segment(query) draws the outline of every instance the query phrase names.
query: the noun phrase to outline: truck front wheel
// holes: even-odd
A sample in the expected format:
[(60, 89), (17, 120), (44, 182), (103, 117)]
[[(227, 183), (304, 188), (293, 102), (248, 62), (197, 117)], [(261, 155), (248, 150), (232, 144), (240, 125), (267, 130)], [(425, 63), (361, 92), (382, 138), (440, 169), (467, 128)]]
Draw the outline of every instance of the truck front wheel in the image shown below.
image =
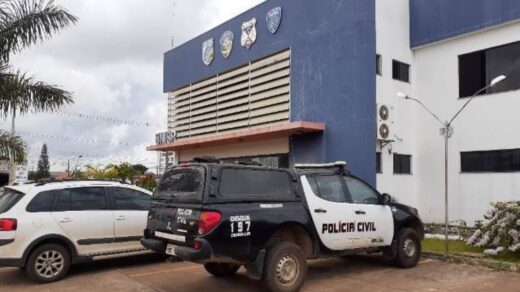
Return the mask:
[(281, 291), (285, 292), (294, 291), (299, 291), (302, 286), (303, 286), (307, 271), (307, 265), (306, 258), (301, 248), (297, 245), (291, 242), (280, 242), (273, 245), (268, 249), (264, 267), (264, 271), (262, 280), (267, 289), (271, 291)]
[(415, 267), (420, 259), (421, 253), (421, 244), (420, 239), (417, 233), (414, 229), (410, 228), (403, 228), (398, 232), (396, 251), (394, 262), (398, 266), (404, 268), (408, 268)]
[(237, 265), (225, 263), (208, 263), (204, 265), (204, 269), (211, 274), (216, 277), (228, 277), (234, 275), (239, 270), (240, 266), (241, 265)]

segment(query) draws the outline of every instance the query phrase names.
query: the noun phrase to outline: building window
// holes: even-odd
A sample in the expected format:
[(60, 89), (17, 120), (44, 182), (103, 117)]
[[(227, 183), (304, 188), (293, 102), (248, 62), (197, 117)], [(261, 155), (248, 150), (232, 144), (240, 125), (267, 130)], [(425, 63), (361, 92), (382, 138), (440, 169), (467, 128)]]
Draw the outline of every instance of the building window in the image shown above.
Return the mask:
[(382, 76), (382, 56), (379, 54), (377, 54), (376, 57), (376, 74), (380, 76)]
[(516, 172), (520, 171), (520, 149), (513, 149), (509, 150), (478, 151), (470, 152), (461, 152), (461, 172), (471, 173), (472, 172)]
[(411, 174), (411, 161), (412, 157), (411, 155), (395, 154), (393, 156), (393, 164), (394, 174)]
[(381, 160), (382, 156), (381, 152), (377, 152), (376, 155), (376, 172), (380, 174), (382, 173), (382, 169)]
[(499, 84), (481, 93), (482, 95), (520, 89), (520, 42), (510, 44), (458, 56), (459, 58), (459, 96), (462, 98), (471, 96), (481, 89), (490, 84), (491, 80), (500, 75), (505, 75), (508, 77)]
[(398, 80), (405, 82), (410, 82), (410, 65), (407, 64), (399, 61), (393, 60), (393, 79)]

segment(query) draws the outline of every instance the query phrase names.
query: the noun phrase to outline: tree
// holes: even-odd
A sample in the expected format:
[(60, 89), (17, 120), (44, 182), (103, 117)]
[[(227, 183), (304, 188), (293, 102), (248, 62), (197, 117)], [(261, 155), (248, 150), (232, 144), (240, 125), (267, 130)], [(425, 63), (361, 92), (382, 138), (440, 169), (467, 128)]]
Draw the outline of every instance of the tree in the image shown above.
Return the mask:
[[(55, 5), (53, 0), (0, 0), (0, 118), (6, 118), (9, 114), (13, 117), (11, 138), (0, 134), (0, 145), (6, 145), (17, 140), (22, 141), (14, 135), (14, 122), (17, 111), (24, 115), (31, 110), (38, 111), (53, 111), (66, 104), (72, 103), (72, 94), (52, 85), (37, 81), (18, 71), (12, 71), (8, 63), (11, 55), (51, 37), (66, 27), (77, 22), (77, 18), (58, 5)], [(15, 149), (11, 147), (14, 152), (13, 158), (26, 156), (24, 147)], [(5, 151), (4, 147), (0, 152)]]
[(55, 5), (53, 0), (0, 0), (0, 116), (5, 117), (18, 111), (22, 114), (26, 114), (29, 110), (42, 111), (53, 111), (64, 105), (72, 102), (72, 94), (54, 86), (37, 81), (23, 73), (10, 71), (8, 64), (11, 55), (51, 37), (66, 27), (76, 23), (78, 18), (71, 14), (59, 5)]
[(19, 163), (23, 163), (26, 159), (25, 154), (25, 146), (23, 140), (19, 137), (6, 132), (0, 130), (0, 159), (4, 160), (8, 159), (13, 158), (15, 162)]
[(134, 181), (134, 177), (136, 176), (136, 172), (133, 167), (130, 163), (121, 163), (121, 164), (113, 166), (117, 172), (118, 174), (118, 178), (124, 181), (130, 181), (133, 185)]
[(39, 158), (37, 171), (36, 178), (39, 179), (46, 179), (50, 177), (50, 167), (48, 153), (47, 145), (43, 144), (41, 151), (40, 158)]
[(0, 60), (8, 62), (11, 55), (51, 37), (65, 28), (77, 22), (78, 18), (71, 14), (59, 5), (55, 5), (53, 0), (0, 0)]
[(147, 172), (148, 168), (145, 166), (141, 164), (136, 164), (132, 166), (136, 173), (136, 175), (143, 175)]

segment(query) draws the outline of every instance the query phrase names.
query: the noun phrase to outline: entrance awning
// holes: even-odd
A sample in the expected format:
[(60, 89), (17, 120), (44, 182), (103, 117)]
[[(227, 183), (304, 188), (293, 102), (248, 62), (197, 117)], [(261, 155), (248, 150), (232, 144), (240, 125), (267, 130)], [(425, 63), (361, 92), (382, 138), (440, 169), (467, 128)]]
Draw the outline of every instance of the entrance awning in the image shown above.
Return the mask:
[(312, 122), (299, 121), (297, 122), (286, 122), (273, 124), (263, 127), (258, 127), (250, 129), (242, 129), (231, 132), (223, 133), (218, 133), (211, 135), (183, 139), (169, 144), (155, 145), (147, 147), (147, 151), (173, 151), (191, 148), (219, 145), (239, 143), (284, 137), (292, 135), (299, 135), (309, 133), (323, 132), (325, 129), (325, 124)]

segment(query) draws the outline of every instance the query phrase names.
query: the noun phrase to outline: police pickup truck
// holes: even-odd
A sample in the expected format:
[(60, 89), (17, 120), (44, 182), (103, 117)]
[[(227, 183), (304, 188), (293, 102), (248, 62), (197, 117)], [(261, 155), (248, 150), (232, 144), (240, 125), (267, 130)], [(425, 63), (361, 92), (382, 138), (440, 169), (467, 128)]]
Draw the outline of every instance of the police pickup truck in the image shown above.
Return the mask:
[(419, 261), (424, 230), (416, 209), (393, 202), (388, 194), (381, 194), (362, 180), (350, 174), (342, 163), (311, 165), (299, 165), (292, 170), (233, 164), (203, 163), (190, 163), (171, 169), (164, 175), (154, 193), (142, 244), (149, 249), (203, 265), (208, 272), (217, 277), (232, 276), (243, 265), (246, 269), (249, 277), (263, 282), (269, 291), (298, 291), (303, 285), (307, 270), (306, 260), (324, 257), (380, 252), (399, 267), (406, 268), (414, 267)]

